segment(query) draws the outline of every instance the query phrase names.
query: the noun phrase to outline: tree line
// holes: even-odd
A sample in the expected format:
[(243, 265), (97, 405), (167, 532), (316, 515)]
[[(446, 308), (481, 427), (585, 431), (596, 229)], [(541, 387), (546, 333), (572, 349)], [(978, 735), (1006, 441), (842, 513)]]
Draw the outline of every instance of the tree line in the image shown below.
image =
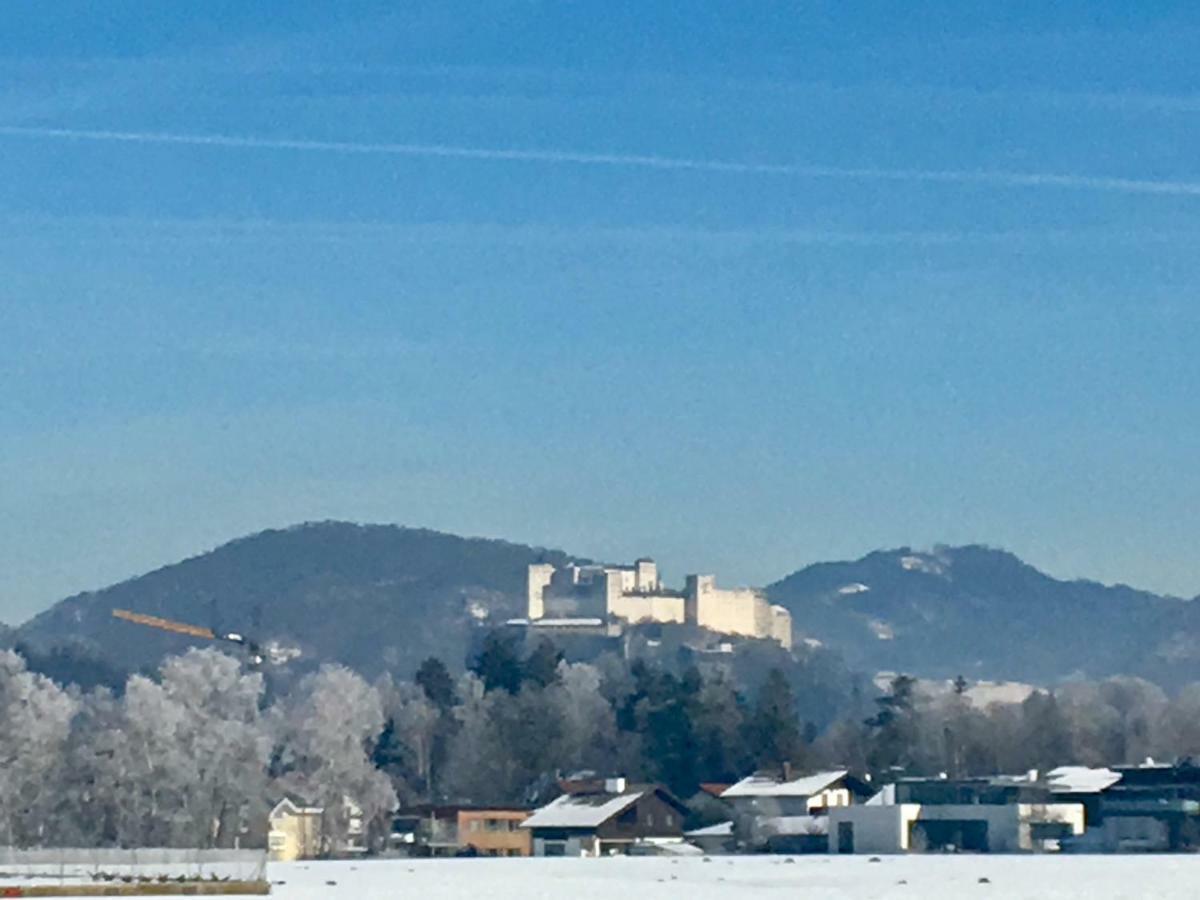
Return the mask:
[(1200, 684), (1172, 696), (1135, 677), (1073, 683), (1011, 703), (980, 708), (971, 703), (965, 682), (936, 697), (908, 676), (896, 676), (882, 693), (861, 687), (836, 688), (792, 654), (748, 658), (749, 670), (725, 664), (675, 664), (605, 655), (587, 663), (569, 662), (547, 641), (528, 650), (500, 632), (488, 635), (462, 675), (430, 657), (408, 681), (385, 675), (372, 683), (345, 667), (326, 664), (278, 693), (237, 659), (208, 648), (166, 659), (157, 673), (131, 675), (121, 689), (65, 687), (28, 669), (20, 653), (0, 651), (0, 843), (16, 846), (246, 846), (265, 841), (264, 824), (271, 802), (289, 793), (328, 810), (322, 829), (333, 842), (349, 828), (345, 798), (357, 804), (377, 845), (385, 838), (394, 808), (428, 802), (531, 805), (553, 797), (558, 780), (585, 772), (662, 783), (686, 800), (704, 783), (726, 784), (759, 769), (846, 767), (881, 781), (898, 774), (967, 776), (1020, 772), (1066, 764), (1115, 765), (1200, 753)]

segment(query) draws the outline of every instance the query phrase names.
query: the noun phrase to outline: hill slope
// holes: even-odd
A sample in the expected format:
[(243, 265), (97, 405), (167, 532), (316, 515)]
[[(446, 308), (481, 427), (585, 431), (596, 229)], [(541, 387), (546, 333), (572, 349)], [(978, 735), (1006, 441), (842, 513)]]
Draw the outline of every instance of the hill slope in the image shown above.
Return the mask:
[(69, 597), (17, 629), (14, 640), (36, 649), (71, 643), (129, 670), (155, 664), (165, 653), (180, 651), (190, 640), (112, 619), (111, 609), (122, 608), (298, 645), (309, 661), (337, 660), (372, 675), (386, 669), (409, 676), (428, 654), (440, 655), (453, 667), (462, 664), (478, 622), (507, 618), (523, 611), (526, 566), (533, 562), (561, 563), (569, 558), (563, 553), (492, 540), (468, 539), (427, 530), (328, 522), (267, 531), (230, 542), (210, 552), (105, 589)]
[(978, 545), (919, 553), (907, 548), (872, 553), (856, 561), (814, 564), (787, 577), (768, 588), (769, 596), (792, 611), (797, 631), (842, 652), (849, 667), (863, 671), (898, 670), (929, 677), (1007, 679), (1049, 684), (1074, 676), (1097, 677), (1115, 674), (1136, 674), (1169, 686), (1200, 679), (1200, 606), (1194, 602), (1086, 581), (1060, 581), (1042, 573), (1011, 554)]
[[(111, 609), (118, 607), (298, 645), (305, 653), (299, 669), (327, 660), (341, 661), (371, 676), (385, 670), (409, 677), (424, 657), (437, 654), (453, 667), (462, 664), (482, 626), (523, 613), (526, 565), (533, 562), (565, 563), (567, 554), (494, 540), (468, 539), (426, 530), (329, 522), (258, 533), (121, 584), (66, 599), (14, 631), (6, 640), (41, 655), (44, 666), (79, 668), (79, 659), (128, 671), (155, 665), (164, 654), (185, 648), (189, 640), (111, 619)], [(1002, 551), (972, 545), (923, 553), (904, 548), (872, 553), (856, 561), (816, 563), (768, 587), (769, 596), (792, 612), (798, 637), (810, 637), (842, 655), (849, 668), (867, 673), (893, 669), (924, 677), (1014, 680), (1048, 685), (1075, 676), (1140, 675), (1170, 687), (1200, 678), (1200, 603), (1091, 582), (1055, 580)]]

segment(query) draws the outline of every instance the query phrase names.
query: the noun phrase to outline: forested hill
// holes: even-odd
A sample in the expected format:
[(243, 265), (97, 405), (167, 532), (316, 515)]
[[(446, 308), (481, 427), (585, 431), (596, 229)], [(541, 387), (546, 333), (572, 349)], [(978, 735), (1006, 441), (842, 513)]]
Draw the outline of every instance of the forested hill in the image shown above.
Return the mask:
[[(297, 645), (305, 652), (301, 666), (338, 660), (372, 677), (385, 669), (407, 678), (425, 657), (437, 654), (453, 667), (461, 666), (484, 625), (523, 613), (526, 565), (534, 561), (565, 562), (567, 554), (494, 540), (469, 539), (427, 530), (330, 522), (262, 532), (118, 585), (64, 600), (7, 636), (51, 674), (110, 663), (120, 673), (156, 665), (163, 655), (186, 648), (188, 640), (112, 619), (111, 609), (123, 608)], [(1039, 572), (1009, 553), (971, 545), (919, 553), (906, 548), (872, 553), (856, 561), (814, 564), (770, 586), (771, 599), (791, 609), (798, 638), (809, 638), (840, 654), (850, 669), (869, 674), (888, 669), (933, 678), (1007, 679), (1049, 685), (1074, 677), (1098, 678), (1114, 674), (1140, 675), (1169, 687), (1200, 679), (1200, 603), (1084, 581), (1060, 581)]]
[(498, 620), (522, 613), (527, 565), (534, 562), (564, 563), (566, 554), (496, 540), (468, 539), (428, 530), (328, 522), (267, 531), (233, 541), (212, 551), (102, 590), (80, 594), (62, 601), (16, 630), (12, 640), (36, 652), (67, 644), (127, 671), (157, 664), (164, 654), (185, 649), (190, 640), (112, 619), (113, 608), (124, 608), (231, 632), (295, 643), (310, 661), (338, 660), (371, 676), (386, 668), (409, 677), (423, 659), (434, 654), (457, 666), (468, 652), (474, 623), (486, 615)]
[(1009, 679), (1049, 685), (1075, 676), (1139, 675), (1169, 687), (1200, 679), (1200, 603), (1086, 581), (1057, 581), (1009, 553), (975, 545), (921, 553), (907, 548), (872, 553), (855, 561), (815, 564), (799, 571), (769, 587), (770, 598), (791, 610), (798, 631), (841, 652), (850, 668), (865, 671), (894, 670), (935, 678)]

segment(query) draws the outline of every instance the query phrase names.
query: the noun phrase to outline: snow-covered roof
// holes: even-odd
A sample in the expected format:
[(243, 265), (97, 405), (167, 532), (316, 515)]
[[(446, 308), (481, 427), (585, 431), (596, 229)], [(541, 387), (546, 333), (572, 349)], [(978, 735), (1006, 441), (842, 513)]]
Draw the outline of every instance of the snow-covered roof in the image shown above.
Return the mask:
[(685, 837), (690, 838), (721, 837), (732, 837), (734, 824), (731, 820), (721, 823), (685, 832)]
[(769, 775), (754, 775), (740, 781), (725, 791), (721, 796), (727, 799), (743, 797), (809, 797), (824, 791), (849, 774), (845, 769), (820, 772), (784, 781)]
[(631, 855), (640, 856), (678, 856), (682, 857), (705, 856), (704, 851), (700, 848), (679, 840), (667, 840), (639, 839), (631, 845), (629, 851)]
[(1106, 768), (1092, 768), (1084, 766), (1063, 766), (1047, 772), (1046, 779), (1053, 793), (1100, 793), (1120, 780), (1123, 775)]
[(641, 791), (618, 794), (567, 794), (537, 810), (521, 824), (521, 828), (588, 828), (597, 827), (637, 802), (643, 795)]

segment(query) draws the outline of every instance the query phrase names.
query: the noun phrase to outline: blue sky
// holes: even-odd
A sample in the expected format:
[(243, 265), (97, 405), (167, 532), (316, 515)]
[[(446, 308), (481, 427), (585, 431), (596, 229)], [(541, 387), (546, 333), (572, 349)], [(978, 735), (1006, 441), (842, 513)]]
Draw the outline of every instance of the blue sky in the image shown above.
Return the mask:
[(700, 568), (731, 582), (765, 583), (813, 560), (854, 556), (878, 547), (976, 541), (1007, 547), (1056, 575), (1126, 582), (1190, 597), (1200, 591), (1195, 536), (1200, 528), (1200, 304), (1200, 87), (1194, 60), (1200, 17), (1185, 4), (1116, 4), (505, 2), (150, 4), (25, 4), (0, 20), (0, 620), (18, 621), (64, 595), (128, 577), (260, 528), (322, 518), (396, 522), (557, 546), (606, 559), (656, 555), (673, 581)]

